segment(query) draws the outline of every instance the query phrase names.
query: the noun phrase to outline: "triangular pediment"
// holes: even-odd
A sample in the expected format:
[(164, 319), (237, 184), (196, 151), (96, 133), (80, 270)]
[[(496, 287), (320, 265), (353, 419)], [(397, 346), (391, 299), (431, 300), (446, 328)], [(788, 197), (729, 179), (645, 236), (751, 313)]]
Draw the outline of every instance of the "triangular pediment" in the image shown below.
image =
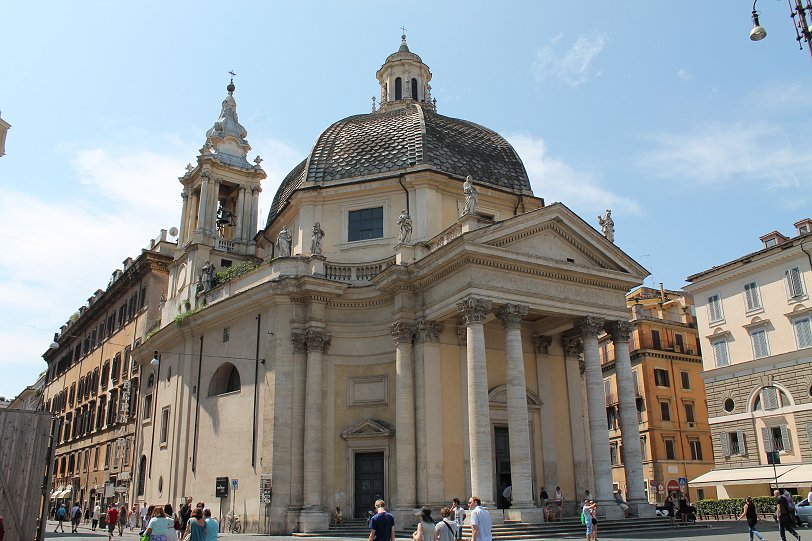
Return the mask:
[(383, 421), (372, 419), (365, 419), (342, 431), (341, 437), (345, 439), (370, 437), (388, 437), (394, 434), (394, 428), (387, 423)]
[(477, 231), (471, 236), (471, 240), (489, 246), (501, 248), (508, 252), (572, 264), (583, 267), (590, 267), (644, 276), (648, 274), (645, 269), (562, 204), (555, 204), (548, 207), (513, 217)]

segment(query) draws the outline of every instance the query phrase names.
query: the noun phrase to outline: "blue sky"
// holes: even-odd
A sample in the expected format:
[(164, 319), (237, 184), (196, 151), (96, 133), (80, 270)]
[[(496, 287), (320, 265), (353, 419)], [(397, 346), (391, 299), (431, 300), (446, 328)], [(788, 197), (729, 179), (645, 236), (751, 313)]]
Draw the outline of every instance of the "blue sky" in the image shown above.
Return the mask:
[(758, 7), (769, 37), (758, 44), (749, 41), (751, 3), (745, 0), (661, 2), (495, 2), (491, 1), (390, 3), (386, 2), (148, 2), (11, 2), (3, 9), (4, 47), (0, 69), (0, 111), (12, 127), (0, 165), (0, 214), (8, 222), (0, 234), (5, 249), (0, 252), (0, 395), (14, 396), (46, 367), (41, 357), (57, 328), (131, 255), (135, 256), (160, 229), (177, 225), (180, 212), (180, 176), (186, 163), (193, 161), (220, 109), (230, 68), (236, 71), (238, 113), (268, 174), (261, 200), (262, 222), (281, 177), (305, 156), (319, 133), (337, 119), (371, 110), (371, 97), (379, 93), (374, 73), (399, 44), (400, 26), (406, 26), (409, 45), (431, 67), (439, 113), (483, 124), (510, 139), (523, 159), (537, 196), (567, 204), (593, 225), (606, 208), (613, 209), (617, 244), (653, 273), (647, 283), (679, 289), (688, 275), (760, 248), (758, 236), (775, 229), (791, 235), (793, 222), (812, 214), (809, 91), (812, 75), (809, 53), (798, 50), (785, 2), (761, 0)]

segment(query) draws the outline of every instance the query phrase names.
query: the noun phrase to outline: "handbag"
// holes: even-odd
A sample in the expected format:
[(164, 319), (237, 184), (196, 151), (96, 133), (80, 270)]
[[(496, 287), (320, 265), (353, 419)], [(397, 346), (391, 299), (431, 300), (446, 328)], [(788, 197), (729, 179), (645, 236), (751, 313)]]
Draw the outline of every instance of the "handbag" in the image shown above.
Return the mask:
[(150, 536), (146, 534), (145, 534), (140, 537), (140, 541), (148, 541), (150, 540)]

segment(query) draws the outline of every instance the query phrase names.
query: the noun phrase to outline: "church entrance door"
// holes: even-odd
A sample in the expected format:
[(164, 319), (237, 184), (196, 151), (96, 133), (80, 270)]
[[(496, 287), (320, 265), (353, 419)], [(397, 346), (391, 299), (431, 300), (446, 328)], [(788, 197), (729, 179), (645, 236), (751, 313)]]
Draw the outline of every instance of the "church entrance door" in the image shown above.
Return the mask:
[(356, 518), (366, 517), (367, 511), (373, 509), (376, 499), (384, 499), (384, 452), (367, 452), (365, 453), (355, 453), (354, 457), (355, 465), (354, 514)]
[(496, 486), (497, 490), (496, 499), (499, 508), (506, 508), (510, 506), (509, 502), (503, 495), (506, 488), (512, 485), (511, 478), (511, 471), (509, 445), (509, 433), (507, 427), (502, 427), (496, 426), (494, 430), (495, 458), (496, 472)]

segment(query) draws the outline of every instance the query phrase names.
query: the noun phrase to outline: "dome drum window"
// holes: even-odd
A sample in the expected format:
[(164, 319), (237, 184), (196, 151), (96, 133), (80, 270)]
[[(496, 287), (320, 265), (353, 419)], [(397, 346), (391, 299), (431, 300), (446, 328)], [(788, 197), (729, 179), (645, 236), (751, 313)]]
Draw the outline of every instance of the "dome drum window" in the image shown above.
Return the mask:
[(226, 362), (220, 366), (212, 377), (209, 387), (208, 396), (212, 397), (241, 391), (241, 382), (239, 372), (232, 363)]

